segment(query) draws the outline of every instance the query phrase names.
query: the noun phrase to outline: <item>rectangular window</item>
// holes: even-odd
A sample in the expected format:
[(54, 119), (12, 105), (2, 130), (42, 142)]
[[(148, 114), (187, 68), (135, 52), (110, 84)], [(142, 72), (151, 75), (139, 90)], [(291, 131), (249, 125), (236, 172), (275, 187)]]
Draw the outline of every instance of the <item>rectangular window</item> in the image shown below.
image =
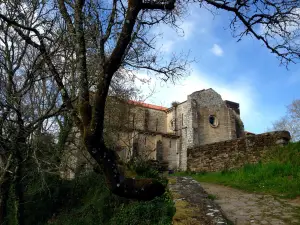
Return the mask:
[(169, 144), (169, 148), (173, 147), (172, 146), (172, 140), (170, 138)]
[(146, 147), (147, 140), (146, 136), (144, 139), (144, 144)]
[(158, 117), (156, 120), (156, 132), (158, 129)]

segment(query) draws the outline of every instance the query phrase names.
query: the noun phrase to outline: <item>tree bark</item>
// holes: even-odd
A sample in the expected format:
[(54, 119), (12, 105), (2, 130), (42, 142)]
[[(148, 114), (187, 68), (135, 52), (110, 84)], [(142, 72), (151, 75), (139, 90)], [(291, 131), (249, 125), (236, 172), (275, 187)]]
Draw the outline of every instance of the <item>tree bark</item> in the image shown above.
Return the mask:
[(14, 176), (14, 179), (12, 183), (12, 187), (14, 192), (14, 200), (15, 216), (15, 220), (17, 223), (17, 225), (24, 225), (24, 195), (23, 191), (22, 174), (22, 163), (21, 159), (23, 158), (17, 156), (16, 164), (16, 168)]
[(154, 179), (145, 179), (125, 178), (123, 174), (119, 171), (118, 166), (118, 162), (116, 152), (106, 147), (104, 142), (99, 140), (99, 137), (93, 135), (85, 138), (85, 145), (88, 151), (101, 167), (104, 172), (108, 186), (113, 193), (121, 197), (148, 201), (146, 200), (151, 200), (158, 196), (161, 196), (165, 191), (165, 187), (159, 182)]
[(8, 212), (7, 207), (7, 203), (9, 195), (10, 182), (10, 178), (8, 173), (6, 172), (3, 183), (0, 184), (0, 225), (5, 225), (6, 223)]

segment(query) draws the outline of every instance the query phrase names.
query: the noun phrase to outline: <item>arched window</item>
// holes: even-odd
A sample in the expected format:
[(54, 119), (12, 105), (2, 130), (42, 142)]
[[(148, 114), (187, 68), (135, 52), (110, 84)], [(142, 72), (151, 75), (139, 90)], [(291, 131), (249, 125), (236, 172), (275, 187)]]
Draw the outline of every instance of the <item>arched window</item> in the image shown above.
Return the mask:
[(217, 127), (219, 124), (217, 117), (214, 115), (210, 115), (209, 118), (209, 122), (212, 127)]

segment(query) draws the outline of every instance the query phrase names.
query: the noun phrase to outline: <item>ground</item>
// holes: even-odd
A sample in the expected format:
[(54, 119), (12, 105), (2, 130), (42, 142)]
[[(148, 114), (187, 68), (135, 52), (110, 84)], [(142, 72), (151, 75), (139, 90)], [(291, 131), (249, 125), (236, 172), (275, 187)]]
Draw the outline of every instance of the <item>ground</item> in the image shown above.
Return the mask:
[(289, 200), (283, 199), (269, 195), (250, 193), (224, 186), (215, 184), (201, 182), (201, 186), (203, 187), (205, 191), (211, 195), (215, 196), (215, 201), (222, 209), (227, 218), (233, 222), (238, 225), (246, 225), (250, 224), (255, 225), (300, 225), (300, 199)]
[(172, 193), (176, 207), (176, 213), (173, 219), (173, 224), (178, 225), (209, 225), (213, 224), (260, 225), (300, 225), (300, 199), (289, 200), (283, 199), (269, 195), (252, 193), (248, 193), (243, 191), (221, 185), (198, 182), (189, 177), (171, 177), (169, 180), (169, 186)]
[(225, 224), (229, 224), (226, 219), (223, 215), (220, 208), (210, 197), (203, 189), (198, 182), (189, 177), (173, 177), (169, 179), (169, 187), (174, 199), (176, 208), (176, 213), (173, 219), (173, 225), (200, 225)]

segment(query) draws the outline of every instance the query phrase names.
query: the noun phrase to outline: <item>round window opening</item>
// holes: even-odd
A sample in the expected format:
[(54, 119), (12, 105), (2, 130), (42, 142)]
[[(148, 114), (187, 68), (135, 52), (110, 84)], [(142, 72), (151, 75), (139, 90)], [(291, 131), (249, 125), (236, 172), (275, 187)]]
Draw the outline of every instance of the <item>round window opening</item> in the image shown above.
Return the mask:
[(209, 118), (209, 122), (212, 127), (217, 127), (219, 124), (217, 117), (213, 115), (210, 115)]

